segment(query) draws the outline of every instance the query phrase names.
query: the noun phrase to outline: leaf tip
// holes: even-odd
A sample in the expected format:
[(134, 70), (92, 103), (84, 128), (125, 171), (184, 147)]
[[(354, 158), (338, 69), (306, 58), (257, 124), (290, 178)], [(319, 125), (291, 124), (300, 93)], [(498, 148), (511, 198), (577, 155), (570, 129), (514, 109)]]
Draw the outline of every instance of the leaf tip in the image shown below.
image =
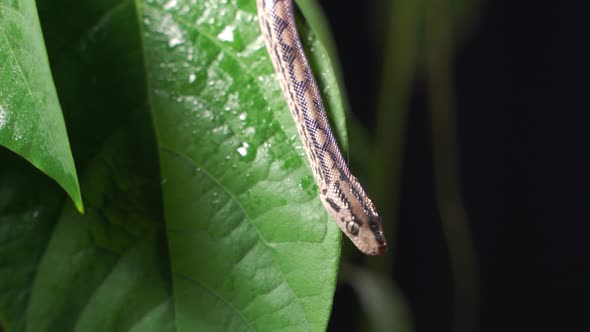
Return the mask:
[(75, 202), (76, 209), (77, 209), (79, 213), (83, 215), (85, 212), (84, 207), (81, 201), (76, 203)]

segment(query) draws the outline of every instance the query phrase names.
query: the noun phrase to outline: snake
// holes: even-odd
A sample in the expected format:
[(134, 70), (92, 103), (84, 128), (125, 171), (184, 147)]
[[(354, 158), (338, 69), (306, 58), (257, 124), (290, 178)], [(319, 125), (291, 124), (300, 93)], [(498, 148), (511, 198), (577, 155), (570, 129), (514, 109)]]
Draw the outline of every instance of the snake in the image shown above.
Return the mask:
[(262, 35), (284, 97), (295, 123), (315, 181), (319, 190), (319, 195), (324, 207), (328, 213), (337, 223), (342, 231), (363, 254), (373, 256), (383, 254), (388, 246), (383, 232), (381, 219), (374, 204), (356, 177), (352, 175), (340, 150), (330, 126), (320, 92), (302, 45), (295, 21), (293, 0), (257, 0), (257, 12)]

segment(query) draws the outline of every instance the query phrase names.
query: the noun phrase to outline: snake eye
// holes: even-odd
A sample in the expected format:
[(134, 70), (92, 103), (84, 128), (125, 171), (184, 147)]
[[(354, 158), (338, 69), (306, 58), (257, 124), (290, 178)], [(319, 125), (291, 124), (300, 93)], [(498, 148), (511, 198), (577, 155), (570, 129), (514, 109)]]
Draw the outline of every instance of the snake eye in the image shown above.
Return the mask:
[(352, 221), (350, 221), (346, 223), (346, 227), (347, 231), (353, 235), (357, 235), (359, 231), (359, 226), (356, 222)]

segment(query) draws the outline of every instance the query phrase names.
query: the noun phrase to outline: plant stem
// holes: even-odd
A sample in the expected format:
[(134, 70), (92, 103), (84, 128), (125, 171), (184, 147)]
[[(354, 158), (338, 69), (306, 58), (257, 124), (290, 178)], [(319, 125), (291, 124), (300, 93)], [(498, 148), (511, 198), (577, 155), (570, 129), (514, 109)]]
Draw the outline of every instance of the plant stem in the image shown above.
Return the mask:
[[(400, 0), (395, 2), (388, 9), (391, 14), (386, 16), (390, 21), (388, 29), (382, 67), (382, 73), (377, 110), (377, 142), (373, 160), (376, 168), (372, 179), (372, 187), (376, 189), (376, 203), (379, 208), (390, 249), (394, 247), (395, 220), (398, 214), (401, 169), (403, 152), (407, 113), (411, 88), (415, 75), (418, 28), (418, 6), (416, 0)], [(393, 264), (387, 264), (388, 271), (390, 274)]]
[(452, 55), (453, 43), (449, 5), (448, 1), (426, 0), (425, 5), (426, 62), (430, 100), (435, 187), (436, 201), (448, 247), (451, 264), (454, 296), (453, 315), (453, 330), (459, 332), (473, 332), (479, 330), (479, 292), (473, 245), (468, 224), (466, 213), (463, 205), (459, 183), (458, 153), (454, 107), (454, 99), (452, 65)]

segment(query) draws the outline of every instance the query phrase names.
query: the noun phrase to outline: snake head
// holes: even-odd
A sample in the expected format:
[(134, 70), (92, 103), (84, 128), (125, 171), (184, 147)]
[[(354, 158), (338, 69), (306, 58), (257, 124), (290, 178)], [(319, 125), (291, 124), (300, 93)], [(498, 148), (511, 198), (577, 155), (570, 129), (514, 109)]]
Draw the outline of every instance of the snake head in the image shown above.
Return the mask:
[(350, 175), (350, 178), (346, 181), (337, 181), (331, 184), (326, 188), (321, 188), (320, 196), (323, 203), (330, 215), (335, 219), (342, 230), (358, 248), (359, 250), (368, 255), (380, 255), (384, 253), (386, 249), (386, 243), (382, 228), (381, 219), (374, 205), (358, 181), (354, 176)]

